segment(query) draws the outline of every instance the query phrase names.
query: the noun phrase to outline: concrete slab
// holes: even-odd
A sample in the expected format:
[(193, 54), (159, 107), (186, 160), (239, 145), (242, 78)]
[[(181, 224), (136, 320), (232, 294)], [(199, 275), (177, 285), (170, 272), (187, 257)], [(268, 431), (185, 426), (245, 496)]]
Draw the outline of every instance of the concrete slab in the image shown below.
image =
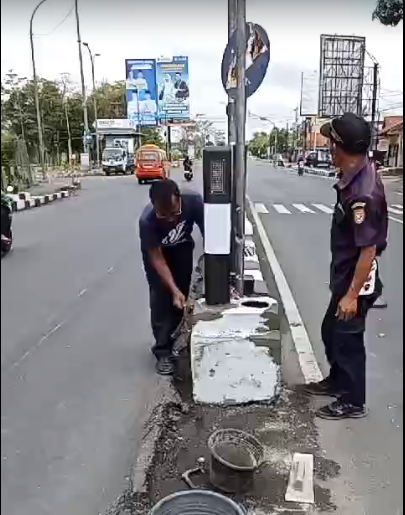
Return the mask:
[[(258, 299), (245, 298), (217, 311), (200, 307), (198, 316), (202, 318), (195, 325), (191, 338), (191, 356), (193, 380), (193, 393), (195, 402), (203, 404), (218, 405), (234, 405), (255, 402), (271, 401), (278, 392), (280, 381), (280, 370), (277, 353), (274, 348), (274, 331), (269, 330), (269, 319), (278, 307), (277, 300), (266, 297)], [(260, 304), (256, 306), (251, 302), (259, 300)]]

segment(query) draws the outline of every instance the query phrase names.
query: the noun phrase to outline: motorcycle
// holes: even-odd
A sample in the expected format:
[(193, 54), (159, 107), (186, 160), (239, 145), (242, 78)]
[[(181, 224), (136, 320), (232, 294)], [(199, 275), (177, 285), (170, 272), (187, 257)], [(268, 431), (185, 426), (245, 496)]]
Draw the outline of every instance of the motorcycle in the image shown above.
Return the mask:
[(304, 172), (304, 161), (299, 161), (298, 164), (298, 174), (299, 176), (303, 176)]
[(191, 181), (193, 178), (193, 174), (192, 165), (190, 164), (188, 165), (184, 165), (184, 177), (187, 181)]
[(13, 240), (12, 227), (12, 205), (10, 197), (2, 191), (1, 194), (1, 258), (11, 251)]

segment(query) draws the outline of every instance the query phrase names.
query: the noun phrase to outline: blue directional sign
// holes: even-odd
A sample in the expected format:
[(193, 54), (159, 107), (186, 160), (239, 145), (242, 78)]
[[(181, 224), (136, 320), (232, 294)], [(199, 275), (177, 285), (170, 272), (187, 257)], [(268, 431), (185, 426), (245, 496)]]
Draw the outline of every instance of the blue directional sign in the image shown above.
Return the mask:
[[(247, 35), (246, 42), (246, 93), (247, 97), (252, 96), (257, 90), (263, 81), (266, 74), (270, 59), (270, 43), (269, 38), (266, 32), (260, 25), (253, 23), (246, 23), (246, 30)], [(236, 32), (231, 35), (223, 56), (221, 74), (224, 88), (230, 98), (235, 98), (237, 86), (236, 49)]]

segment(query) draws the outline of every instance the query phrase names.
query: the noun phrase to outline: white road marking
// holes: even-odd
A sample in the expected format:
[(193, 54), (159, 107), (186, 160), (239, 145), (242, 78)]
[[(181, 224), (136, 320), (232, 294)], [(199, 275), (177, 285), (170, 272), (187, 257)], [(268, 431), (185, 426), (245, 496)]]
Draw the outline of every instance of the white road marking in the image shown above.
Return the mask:
[(389, 219), (398, 223), (403, 224), (403, 220), (401, 220), (391, 216), (389, 216)]
[(395, 192), (397, 195), (402, 196), (403, 196), (403, 192)]
[(80, 297), (84, 295), (88, 290), (89, 289), (85, 288), (79, 292), (78, 297)]
[(388, 212), (396, 215), (403, 215), (403, 210), (393, 209), (395, 208), (389, 207), (388, 208)]
[(394, 208), (400, 210), (403, 212), (403, 205), (402, 205), (395, 204), (391, 206)]
[(34, 345), (29, 349), (25, 352), (23, 356), (10, 367), (13, 369), (18, 368), (23, 362), (29, 356), (40, 347), (45, 342), (67, 322), (63, 321), (55, 326), (46, 334)]
[(316, 358), (312, 345), (296, 303), (292, 292), (269, 239), (260, 217), (250, 199), (247, 198), (257, 232), (262, 244), (268, 261), (272, 271), (283, 303), (285, 314), (289, 324), (291, 332), (291, 336), (294, 344), (305, 383), (316, 382), (323, 380), (323, 376)]
[(314, 207), (323, 212), (327, 214), (333, 214), (334, 210), (334, 209), (331, 208), (322, 204), (312, 204)]
[(274, 204), (273, 206), (276, 211), (281, 214), (291, 214), (291, 213), (284, 205), (280, 204)]
[(294, 207), (298, 210), (303, 213), (306, 213), (315, 214), (315, 211), (314, 211), (307, 207), (303, 204), (293, 204)]
[(256, 203), (255, 205), (256, 209), (259, 214), (268, 214), (269, 212), (266, 206), (262, 203)]

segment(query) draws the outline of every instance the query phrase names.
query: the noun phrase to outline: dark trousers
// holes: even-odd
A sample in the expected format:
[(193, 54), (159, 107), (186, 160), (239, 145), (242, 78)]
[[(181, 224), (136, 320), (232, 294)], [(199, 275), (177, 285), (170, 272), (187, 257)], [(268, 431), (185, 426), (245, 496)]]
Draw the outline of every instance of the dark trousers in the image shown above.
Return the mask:
[[(171, 355), (174, 342), (171, 337), (179, 325), (183, 317), (183, 311), (175, 307), (173, 303), (173, 295), (162, 282), (158, 281), (150, 285), (150, 299), (151, 321), (152, 330), (155, 340), (155, 344), (152, 350), (157, 359)], [(192, 248), (190, 254), (180, 264), (183, 266), (176, 266), (170, 267), (176, 284), (187, 299), (189, 295), (192, 273)]]
[(329, 380), (334, 387), (344, 392), (343, 399), (356, 406), (363, 406), (366, 401), (366, 360), (365, 339), (366, 319), (368, 311), (375, 302), (375, 298), (359, 298), (359, 310), (357, 316), (348, 321), (339, 320), (336, 316), (337, 307), (341, 297), (333, 296), (331, 300), (322, 325), (322, 338), (325, 346), (326, 354), (330, 367)]

